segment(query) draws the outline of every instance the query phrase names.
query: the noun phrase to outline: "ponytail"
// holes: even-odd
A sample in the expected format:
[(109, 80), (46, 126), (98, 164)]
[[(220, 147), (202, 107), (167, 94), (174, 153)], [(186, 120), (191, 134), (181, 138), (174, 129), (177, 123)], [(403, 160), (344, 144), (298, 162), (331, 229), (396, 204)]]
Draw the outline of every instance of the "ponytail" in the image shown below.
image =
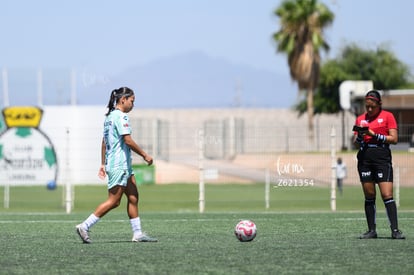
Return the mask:
[(116, 89), (112, 91), (111, 94), (107, 107), (108, 108), (108, 112), (104, 115), (108, 116), (115, 108), (116, 98), (117, 91)]
[(111, 95), (107, 106), (108, 110), (108, 112), (104, 115), (108, 116), (114, 109), (115, 111), (115, 107), (118, 102), (122, 97), (126, 97), (127, 98), (133, 95), (135, 95), (134, 94), (133, 90), (127, 87), (122, 87), (118, 89), (114, 89), (111, 93)]

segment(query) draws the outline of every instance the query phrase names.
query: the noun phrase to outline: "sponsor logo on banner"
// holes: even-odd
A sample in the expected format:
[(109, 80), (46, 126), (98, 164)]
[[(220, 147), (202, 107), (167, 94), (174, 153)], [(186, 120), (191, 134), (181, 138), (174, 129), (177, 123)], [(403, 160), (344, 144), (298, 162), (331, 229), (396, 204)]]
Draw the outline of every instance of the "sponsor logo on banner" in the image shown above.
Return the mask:
[(43, 111), (39, 107), (25, 106), (5, 107), (2, 112), (3, 118), (6, 128), (0, 135), (0, 185), (39, 185), (56, 186), (56, 182), (58, 170), (57, 159), (55, 149), (47, 135), (38, 128), (42, 117)]

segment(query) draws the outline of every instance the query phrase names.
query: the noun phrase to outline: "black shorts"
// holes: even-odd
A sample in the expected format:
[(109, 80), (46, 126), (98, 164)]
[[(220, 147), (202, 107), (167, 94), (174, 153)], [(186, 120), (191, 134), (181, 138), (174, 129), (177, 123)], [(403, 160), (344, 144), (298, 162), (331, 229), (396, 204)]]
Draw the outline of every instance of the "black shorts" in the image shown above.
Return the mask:
[(361, 182), (373, 182), (377, 183), (384, 182), (393, 182), (393, 172), (391, 151), (390, 151), (389, 147), (375, 147), (373, 148), (366, 148), (359, 151), (357, 155), (358, 161), (358, 171)]

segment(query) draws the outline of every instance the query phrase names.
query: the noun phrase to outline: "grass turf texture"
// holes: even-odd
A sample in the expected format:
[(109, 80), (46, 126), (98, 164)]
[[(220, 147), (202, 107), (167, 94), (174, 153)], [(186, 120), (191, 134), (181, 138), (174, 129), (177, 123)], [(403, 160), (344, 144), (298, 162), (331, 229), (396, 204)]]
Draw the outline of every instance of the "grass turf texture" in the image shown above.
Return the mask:
[[(172, 184), (170, 185), (149, 185), (139, 186), (140, 196), (140, 207), (144, 213), (149, 212), (198, 212), (198, 184)], [(264, 184), (253, 184), (249, 185), (227, 184), (222, 185), (206, 184), (206, 211), (225, 212), (231, 211), (246, 212), (256, 212), (265, 211), (264, 190)], [(270, 208), (266, 211), (330, 211), (330, 189), (325, 187), (270, 187)], [(45, 187), (10, 187), (10, 209), (3, 209), (4, 188), (0, 188), (0, 213), (15, 212), (61, 212), (65, 210), (62, 195), (62, 189), (60, 185), (56, 190), (50, 191)], [(107, 196), (106, 184), (96, 186), (75, 186), (75, 195), (74, 212), (83, 211), (93, 211), (97, 205), (105, 200)], [(361, 187), (357, 186), (353, 187), (345, 186), (343, 195), (337, 195), (337, 211), (363, 211), (364, 200)], [(400, 189), (400, 210), (414, 210), (414, 187), (405, 187)], [(380, 212), (384, 208), (379, 194), (377, 194), (377, 208)], [(113, 211), (125, 212), (126, 198), (124, 197), (121, 206)]]
[[(365, 227), (365, 222), (360, 213), (209, 213), (202, 214), (192, 213), (151, 213), (142, 215), (144, 228), (159, 239), (159, 243), (132, 243), (129, 222), (122, 213), (112, 213), (94, 227), (91, 233), (93, 243), (89, 245), (81, 243), (74, 231), (74, 225), (85, 217), (85, 213), (67, 215), (63, 214), (0, 214), (1, 233), (0, 238), (1, 247), (0, 262), (1, 274), (305, 274), (408, 274), (414, 270), (414, 264), (411, 256), (414, 251), (414, 232), (412, 228), (414, 213), (403, 211), (400, 215), (400, 223), (408, 236), (408, 240), (391, 240), (385, 217), (379, 218), (378, 223), (379, 240), (358, 240), (358, 236)], [(240, 243), (233, 234), (234, 225), (240, 218), (252, 218), (258, 226), (258, 235), (254, 241), (247, 243)]]
[[(377, 198), (378, 211), (377, 222), (379, 238), (375, 240), (359, 240), (358, 236), (367, 228), (362, 210), (363, 204), (362, 190), (356, 187), (345, 187), (343, 196), (338, 198), (337, 212), (330, 212), (329, 188), (272, 188), (270, 210), (264, 210), (264, 186), (258, 185), (206, 185), (206, 213), (198, 215), (198, 185), (140, 186), (141, 200), (140, 204), (143, 229), (159, 239), (158, 243), (130, 243), (132, 235), (129, 223), (125, 213), (125, 199), (120, 207), (109, 213), (91, 230), (92, 245), (82, 244), (75, 232), (75, 225), (84, 219), (106, 196), (105, 186), (88, 186), (76, 187), (76, 200), (74, 212), (68, 215), (63, 213), (61, 190), (49, 191), (42, 187), (11, 188), (11, 200), (10, 209), (0, 209), (0, 258), (1, 274), (304, 274), (410, 274), (414, 268), (414, 263), (411, 258), (414, 252), (414, 230), (412, 226), (414, 218), (413, 188), (401, 188), (401, 204), (399, 215), (400, 226), (406, 236), (407, 240), (391, 240), (387, 220), (382, 202)], [(258, 226), (258, 234), (254, 242), (240, 243), (233, 234), (234, 227), (240, 219), (253, 219)]]

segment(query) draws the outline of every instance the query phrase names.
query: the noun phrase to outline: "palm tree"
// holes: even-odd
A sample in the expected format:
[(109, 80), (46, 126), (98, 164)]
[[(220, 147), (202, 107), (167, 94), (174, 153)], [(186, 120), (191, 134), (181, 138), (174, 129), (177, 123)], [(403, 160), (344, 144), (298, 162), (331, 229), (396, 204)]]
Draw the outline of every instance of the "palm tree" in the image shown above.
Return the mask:
[(332, 23), (335, 15), (329, 10), (327, 6), (315, 0), (286, 0), (275, 10), (274, 14), (280, 18), (281, 29), (272, 36), (277, 43), (277, 51), (286, 53), (288, 58), (288, 63), (291, 77), (298, 85), (299, 91), (306, 91), (309, 137), (313, 140), (313, 117), (314, 113), (313, 106), (313, 101), (314, 91), (318, 84), (319, 79), (321, 58), (319, 53), (320, 49), (327, 51), (329, 50), (329, 46), (324, 39), (323, 34), (323, 29)]

